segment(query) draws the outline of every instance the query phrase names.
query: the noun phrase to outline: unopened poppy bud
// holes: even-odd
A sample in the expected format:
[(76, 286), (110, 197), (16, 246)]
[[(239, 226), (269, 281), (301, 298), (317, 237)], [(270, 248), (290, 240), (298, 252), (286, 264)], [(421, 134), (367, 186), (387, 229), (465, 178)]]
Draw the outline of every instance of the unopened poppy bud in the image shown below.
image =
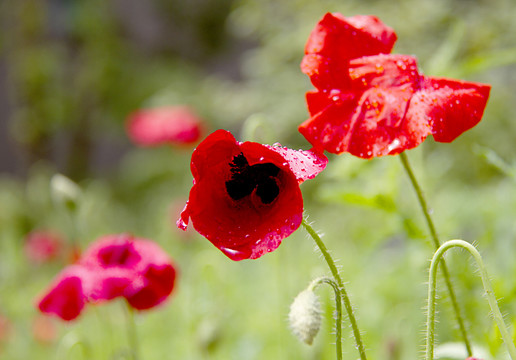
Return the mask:
[(81, 190), (77, 184), (70, 179), (63, 175), (59, 174), (55, 174), (52, 178), (50, 182), (51, 192), (52, 198), (55, 204), (58, 204), (63, 206), (67, 209), (72, 211), (76, 209), (79, 198), (81, 194)]
[(292, 331), (300, 340), (309, 345), (311, 345), (321, 326), (321, 313), (320, 304), (315, 293), (310, 288), (303, 291), (297, 295), (290, 307), (289, 320)]

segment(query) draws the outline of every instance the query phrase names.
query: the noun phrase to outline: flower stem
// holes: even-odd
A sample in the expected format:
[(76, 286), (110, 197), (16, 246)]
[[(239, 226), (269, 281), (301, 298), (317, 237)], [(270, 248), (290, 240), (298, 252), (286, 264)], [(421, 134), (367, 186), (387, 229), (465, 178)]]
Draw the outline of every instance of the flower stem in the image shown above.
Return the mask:
[(355, 339), (357, 349), (359, 352), (361, 360), (367, 360), (365, 351), (358, 326), (354, 315), (352, 306), (337, 268), (334, 261), (328, 251), (324, 243), (321, 238), (317, 233), (305, 219), (303, 219), (302, 224), (313, 239), (317, 245), (324, 257), (337, 284), (340, 290), (342, 300), (346, 309)]
[(481, 257), (476, 248), (466, 241), (460, 240), (451, 240), (446, 242), (438, 248), (432, 259), (429, 274), (428, 303), (426, 346), (426, 360), (433, 360), (435, 311), (436, 275), (439, 262), (444, 265), (442, 257), (447, 250), (453, 247), (460, 247), (469, 251), (476, 261), (480, 274), (487, 299), (495, 321), (500, 331), (503, 340), (507, 347), (511, 359), (516, 360), (516, 348), (509, 333), (505, 324), (496, 299), (486, 270)]
[(315, 289), (319, 284), (324, 283), (329, 284), (333, 288), (335, 293), (336, 311), (336, 317), (335, 319), (336, 323), (335, 327), (336, 331), (336, 356), (337, 360), (342, 360), (342, 315), (342, 294), (341, 289), (337, 283), (331, 279), (327, 277), (323, 277), (313, 280), (309, 287), (311, 290)]
[[(409, 177), (412, 185), (415, 191), (428, 226), (435, 249), (437, 250), (441, 245), (433, 222), (423, 193), (417, 181), (410, 165), (406, 154), (403, 151), (399, 156), (403, 165), (403, 166)], [(441, 262), (441, 269), (449, 294), (459, 327), (460, 332), (461, 332), (468, 357), (472, 357), (472, 349), (458, 302), (451, 282), (449, 273), (444, 258)]]
[(134, 317), (134, 311), (128, 302), (125, 302), (125, 306), (126, 323), (128, 340), (132, 357), (133, 360), (140, 360), (139, 351), (139, 346)]

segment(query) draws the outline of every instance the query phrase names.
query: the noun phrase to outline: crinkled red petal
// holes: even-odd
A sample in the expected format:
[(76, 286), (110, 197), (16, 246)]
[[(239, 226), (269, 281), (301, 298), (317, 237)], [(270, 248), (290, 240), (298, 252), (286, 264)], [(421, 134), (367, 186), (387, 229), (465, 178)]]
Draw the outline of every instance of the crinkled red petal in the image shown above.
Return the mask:
[(302, 71), (309, 76), (314, 86), (320, 89), (327, 89), (346, 86), (348, 76), (347, 71), (347, 64), (349, 60), (364, 56), (390, 52), (396, 40), (396, 35), (392, 29), (381, 22), (377, 17), (359, 15), (348, 19), (337, 13), (327, 13), (319, 22), (311, 33), (305, 47), (305, 56), (301, 65)]
[(480, 122), (489, 97), (490, 89), (490, 85), (443, 78), (425, 77), (421, 88), (412, 98), (409, 110), (407, 113), (407, 119), (425, 119), (428, 123), (435, 140), (439, 142), (451, 142), (461, 134), (473, 127)]
[(420, 144), (430, 132), (427, 122), (422, 119), (415, 119), (411, 121), (406, 121), (405, 112), (408, 105), (406, 90), (402, 88), (398, 89), (394, 88), (390, 89), (372, 88), (363, 94), (356, 112), (353, 118), (354, 126), (352, 131), (348, 134), (347, 152), (359, 157), (368, 159), (374, 157), (397, 154)]
[(365, 91), (371, 88), (395, 89), (399, 88), (403, 88), (406, 92), (403, 97), (405, 101), (409, 101), (411, 94), (419, 88), (420, 77), (417, 67), (417, 61), (414, 57), (405, 55), (388, 55), (383, 54), (379, 55), (363, 57), (352, 60), (349, 64), (349, 74), (351, 81), (351, 89), (343, 89), (357, 93)]
[(352, 117), (357, 106), (357, 102), (355, 99), (342, 101), (338, 100), (332, 103), (321, 111), (300, 125), (298, 129), (313, 146), (319, 149), (323, 149), (331, 153), (339, 154), (347, 150), (348, 146), (350, 131), (354, 126)]
[(347, 18), (338, 13), (326, 13), (311, 33), (305, 47), (305, 54), (319, 54), (337, 61), (347, 60), (364, 56), (390, 52), (397, 38), (393, 29), (385, 25), (376, 16), (360, 15)]

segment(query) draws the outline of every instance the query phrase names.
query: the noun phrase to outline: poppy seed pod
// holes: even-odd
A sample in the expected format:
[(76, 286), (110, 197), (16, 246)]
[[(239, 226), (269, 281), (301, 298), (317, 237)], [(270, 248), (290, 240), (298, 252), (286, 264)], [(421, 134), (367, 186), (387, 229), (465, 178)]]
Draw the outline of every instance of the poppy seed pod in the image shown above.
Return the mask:
[(310, 289), (305, 289), (297, 295), (290, 307), (289, 321), (292, 331), (300, 340), (309, 345), (311, 345), (320, 328), (322, 319), (320, 305), (317, 295)]

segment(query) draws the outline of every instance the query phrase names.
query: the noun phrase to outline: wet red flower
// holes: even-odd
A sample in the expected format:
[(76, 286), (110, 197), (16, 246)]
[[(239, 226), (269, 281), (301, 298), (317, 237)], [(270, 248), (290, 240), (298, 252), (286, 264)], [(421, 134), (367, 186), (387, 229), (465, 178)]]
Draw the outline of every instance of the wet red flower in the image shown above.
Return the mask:
[(149, 309), (163, 302), (171, 293), (174, 287), (176, 271), (168, 255), (156, 244), (149, 240), (137, 238), (125, 234), (102, 237), (92, 244), (85, 252), (76, 265), (70, 265), (63, 270), (38, 302), (39, 309), (44, 313), (54, 314), (65, 320), (73, 320), (79, 315), (86, 303), (107, 301), (119, 297), (124, 297), (132, 307), (138, 310)]
[(277, 248), (283, 240), (298, 228), (302, 220), (303, 200), (299, 186), (303, 181), (314, 177), (325, 168), (327, 161), (326, 156), (310, 151), (297, 151), (285, 148), (265, 145), (252, 142), (237, 142), (230, 132), (223, 130), (217, 130), (202, 141), (192, 154), (191, 166), (194, 182), (188, 201), (176, 225), (185, 230), (190, 220), (197, 231), (204, 236), (232, 260), (255, 259)]
[(61, 255), (63, 250), (63, 241), (61, 236), (55, 232), (43, 230), (37, 230), (28, 234), (24, 246), (24, 251), (27, 257), (31, 262), (41, 264), (55, 259)]
[(396, 40), (396, 33), (374, 16), (357, 16), (346, 18), (339, 14), (327, 13), (317, 25), (309, 37), (301, 67), (302, 71), (309, 76), (317, 90), (308, 92), (306, 97), (310, 118), (299, 126), (299, 130), (314, 146), (336, 154), (347, 152), (362, 158), (397, 154), (417, 146), (430, 134), (439, 142), (450, 142), (480, 121), (489, 96), (490, 85), (421, 75), (418, 71), (416, 59), (410, 56), (389, 54)]
[(129, 136), (133, 142), (141, 146), (156, 146), (166, 144), (172, 144), (176, 145), (185, 144), (191, 144), (197, 142), (201, 136), (202, 128), (202, 121), (195, 113), (192, 109), (186, 106), (167, 106), (163, 107), (138, 110), (129, 116), (127, 122), (127, 131)]

